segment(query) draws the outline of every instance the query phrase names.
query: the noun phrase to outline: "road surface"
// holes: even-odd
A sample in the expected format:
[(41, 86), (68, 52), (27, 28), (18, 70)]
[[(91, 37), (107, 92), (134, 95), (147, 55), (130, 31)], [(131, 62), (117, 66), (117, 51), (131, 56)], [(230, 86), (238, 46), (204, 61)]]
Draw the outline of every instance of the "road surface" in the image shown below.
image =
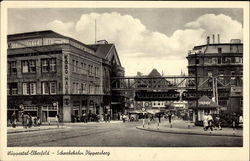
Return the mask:
[(88, 123), (86, 124), (82, 123), (68, 124), (67, 128), (42, 131), (17, 133), (8, 134), (8, 141), (7, 143), (9, 147), (238, 147), (242, 146), (243, 142), (243, 137), (212, 136), (198, 135), (176, 134), (162, 133), (147, 131), (136, 129), (136, 126), (141, 125), (141, 122), (125, 122), (127, 123), (118, 122), (116, 123)]

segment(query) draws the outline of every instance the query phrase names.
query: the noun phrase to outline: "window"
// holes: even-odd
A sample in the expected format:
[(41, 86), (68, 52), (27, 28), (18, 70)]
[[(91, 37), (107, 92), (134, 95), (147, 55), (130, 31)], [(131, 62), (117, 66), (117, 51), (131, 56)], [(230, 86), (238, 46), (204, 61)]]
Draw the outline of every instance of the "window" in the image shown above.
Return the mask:
[(75, 60), (72, 60), (72, 61), (73, 73), (75, 70)]
[(42, 72), (56, 72), (56, 58), (52, 58), (48, 59), (41, 59), (42, 68)]
[(8, 88), (7, 86), (8, 93), (7, 91), (8, 95), (14, 95), (18, 94), (18, 88), (17, 83), (8, 83)]
[(222, 48), (218, 48), (218, 53), (222, 53)]
[(242, 62), (242, 58), (240, 57), (235, 57), (235, 63), (237, 63), (241, 64)]
[(76, 93), (76, 89), (75, 91), (76, 87), (75, 88), (76, 85), (73, 81), (73, 93)]
[(49, 82), (42, 82), (42, 90), (43, 94), (49, 94)]
[(36, 71), (36, 60), (23, 60), (22, 63), (22, 72), (25, 73), (35, 73)]
[(212, 64), (212, 58), (205, 58), (205, 64)]
[(30, 93), (31, 95), (35, 95), (36, 93), (36, 83), (30, 83)]
[(84, 71), (83, 67), (84, 68), (83, 62), (81, 62), (81, 66), (80, 73), (83, 74), (83, 69)]
[(79, 83), (76, 83), (76, 93), (79, 94)]
[(30, 94), (29, 90), (30, 92), (29, 85), (28, 83), (27, 83), (23, 83), (23, 95), (29, 95)]
[(212, 77), (211, 76), (213, 75), (212, 71), (208, 71), (208, 76)]
[(231, 71), (231, 75), (235, 75), (235, 71)]
[(56, 94), (56, 82), (50, 82), (50, 94)]
[(76, 63), (75, 70), (77, 73), (78, 71), (78, 61), (74, 62)]
[(41, 60), (42, 66), (42, 72), (49, 72), (49, 60), (47, 59), (43, 59)]
[(31, 73), (35, 73), (36, 71), (36, 61), (34, 60), (30, 60), (29, 63), (29, 72)]
[(36, 93), (36, 83), (32, 82), (34, 83), (23, 83), (23, 95), (35, 95)]
[(17, 72), (16, 63), (16, 61), (12, 61), (8, 62), (8, 73), (9, 73), (13, 74)]
[(88, 64), (84, 63), (84, 72), (82, 73), (87, 74), (87, 65)]
[(212, 58), (212, 64), (217, 64), (218, 63), (218, 59), (216, 58)]
[(222, 58), (218, 58), (218, 64), (222, 64)]
[(55, 82), (42, 82), (42, 93), (45, 94), (56, 94), (57, 88), (57, 83)]
[(28, 61), (26, 60), (24, 61), (22, 61), (22, 72), (24, 73), (28, 73), (29, 72), (29, 68)]
[(231, 63), (231, 58), (227, 57), (225, 59), (226, 64), (227, 63)]
[(199, 59), (197, 57), (196, 62), (196, 64), (199, 64)]
[(56, 70), (56, 60), (57, 59), (54, 58), (50, 59), (50, 70), (51, 72), (55, 72)]

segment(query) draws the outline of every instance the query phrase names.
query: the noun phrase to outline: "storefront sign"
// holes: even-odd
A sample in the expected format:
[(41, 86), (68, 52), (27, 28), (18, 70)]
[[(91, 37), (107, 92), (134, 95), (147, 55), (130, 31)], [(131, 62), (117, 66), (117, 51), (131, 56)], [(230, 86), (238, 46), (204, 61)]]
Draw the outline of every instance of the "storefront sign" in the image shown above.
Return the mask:
[(231, 96), (242, 96), (243, 95), (243, 91), (242, 93), (243, 90), (242, 87), (231, 87)]
[(68, 54), (64, 54), (63, 57), (64, 61), (63, 59), (64, 64), (63, 71), (63, 78), (64, 76), (63, 83), (63, 93), (68, 94), (69, 94), (69, 59), (68, 61), (69, 57)]
[(210, 103), (210, 101), (199, 101), (199, 105), (209, 105)]

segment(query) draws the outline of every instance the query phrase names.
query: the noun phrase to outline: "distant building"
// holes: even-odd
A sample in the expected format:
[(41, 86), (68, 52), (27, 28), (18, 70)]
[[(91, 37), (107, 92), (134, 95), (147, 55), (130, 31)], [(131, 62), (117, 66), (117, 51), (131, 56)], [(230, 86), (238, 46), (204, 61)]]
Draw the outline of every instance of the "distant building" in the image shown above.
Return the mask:
[(57, 113), (61, 121), (65, 122), (69, 122), (75, 119), (75, 116), (81, 116), (84, 114), (96, 114), (101, 116), (105, 113), (109, 113), (113, 116), (118, 107), (110, 105), (116, 97), (112, 95), (110, 81), (111, 77), (119, 75), (124, 77), (124, 68), (122, 67), (114, 44), (110, 44), (105, 41), (99, 44), (87, 45), (73, 39), (49, 30), (41, 31), (8, 35), (8, 51), (7, 55), (8, 65), (8, 103), (8, 119), (15, 110), (19, 117), (21, 112), (29, 113), (34, 117), (40, 117), (42, 122), (46, 122), (50, 119), (53, 119)]
[[(204, 45), (194, 46), (192, 50), (188, 54), (187, 58), (188, 62), (188, 76), (195, 76), (197, 68), (197, 77), (204, 76), (208, 77), (216, 76), (218, 79), (218, 104), (224, 108), (220, 110), (230, 114), (235, 113), (242, 113), (242, 109), (243, 107), (242, 103), (243, 97), (242, 93), (243, 79), (238, 75), (243, 75), (243, 45), (240, 40), (234, 39), (229, 43), (220, 43), (218, 34), (218, 41), (215, 41), (215, 37), (213, 34), (213, 41), (211, 44), (209, 36), (207, 39), (207, 44)], [(201, 86), (203, 82), (205, 82), (207, 78), (198, 78), (198, 85)], [(213, 86), (213, 81), (209, 81), (204, 84), (212, 89)], [(211, 92), (213, 91), (209, 90), (204, 93), (209, 94), (210, 100), (212, 97)], [(219, 83), (230, 84), (230, 88), (229, 85), (225, 88)], [(194, 101), (189, 101), (190, 106)], [(210, 112), (209, 109), (205, 112)], [(197, 59), (195, 63), (195, 58)], [(199, 91), (202, 89), (198, 89)]]
[[(165, 87), (166, 87), (168, 83), (169, 82), (164, 79), (162, 79), (162, 75), (155, 69), (154, 69), (147, 75), (143, 75), (139, 71), (137, 76), (143, 78), (141, 79), (136, 79), (136, 86), (139, 87), (146, 87), (147, 89), (147, 91), (155, 91), (153, 92), (161, 91), (165, 91), (161, 89)], [(147, 109), (157, 109), (163, 111), (165, 111), (166, 107), (170, 104), (169, 101), (136, 101), (135, 106), (136, 109), (140, 109), (143, 107)], [(158, 88), (160, 89), (157, 89)]]

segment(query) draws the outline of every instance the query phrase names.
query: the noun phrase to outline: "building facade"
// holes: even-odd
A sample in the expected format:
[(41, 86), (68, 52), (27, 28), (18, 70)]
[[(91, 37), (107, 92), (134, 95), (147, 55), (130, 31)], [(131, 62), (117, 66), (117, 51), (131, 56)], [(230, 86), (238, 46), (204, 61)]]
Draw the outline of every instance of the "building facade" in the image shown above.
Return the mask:
[[(215, 42), (215, 37), (213, 34), (213, 41), (214, 42), (210, 43), (210, 39), (211, 38), (207, 37), (207, 44), (194, 47), (188, 54), (187, 58), (188, 62), (188, 76), (198, 76), (198, 92), (202, 92), (207, 95), (212, 99), (214, 90), (217, 90), (217, 94), (218, 96), (217, 101), (215, 98), (215, 102), (222, 107), (220, 110), (226, 113), (232, 114), (233, 113), (242, 113), (243, 108), (242, 103), (243, 97), (242, 93), (243, 81), (243, 45), (239, 39), (232, 39), (230, 43), (220, 43), (218, 34), (218, 41)], [(212, 81), (212, 79), (207, 79), (210, 77), (216, 77), (215, 81)], [(201, 90), (200, 86), (209, 87), (206, 91), (203, 87)], [(190, 106), (194, 101), (188, 101)], [(209, 110), (205, 112), (210, 112)]]
[[(101, 44), (101, 42), (91, 45), (87, 45), (68, 37), (59, 34), (50, 30), (9, 35), (8, 36), (8, 49), (7, 53), (8, 65), (8, 119), (15, 110), (18, 116), (22, 112), (26, 112), (35, 117), (40, 117), (42, 122), (46, 122), (49, 120), (54, 119), (56, 114), (59, 114), (60, 121), (67, 122), (71, 122), (74, 116), (81, 116), (84, 114), (94, 114), (102, 116), (108, 107), (110, 113), (112, 114), (112, 110), (110, 106), (112, 99), (112, 95), (110, 83), (110, 79), (113, 73), (122, 73), (124, 77), (124, 69), (121, 65), (114, 44)], [(101, 46), (108, 46), (109, 50), (104, 50)], [(115, 70), (117, 67), (121, 71)]]

